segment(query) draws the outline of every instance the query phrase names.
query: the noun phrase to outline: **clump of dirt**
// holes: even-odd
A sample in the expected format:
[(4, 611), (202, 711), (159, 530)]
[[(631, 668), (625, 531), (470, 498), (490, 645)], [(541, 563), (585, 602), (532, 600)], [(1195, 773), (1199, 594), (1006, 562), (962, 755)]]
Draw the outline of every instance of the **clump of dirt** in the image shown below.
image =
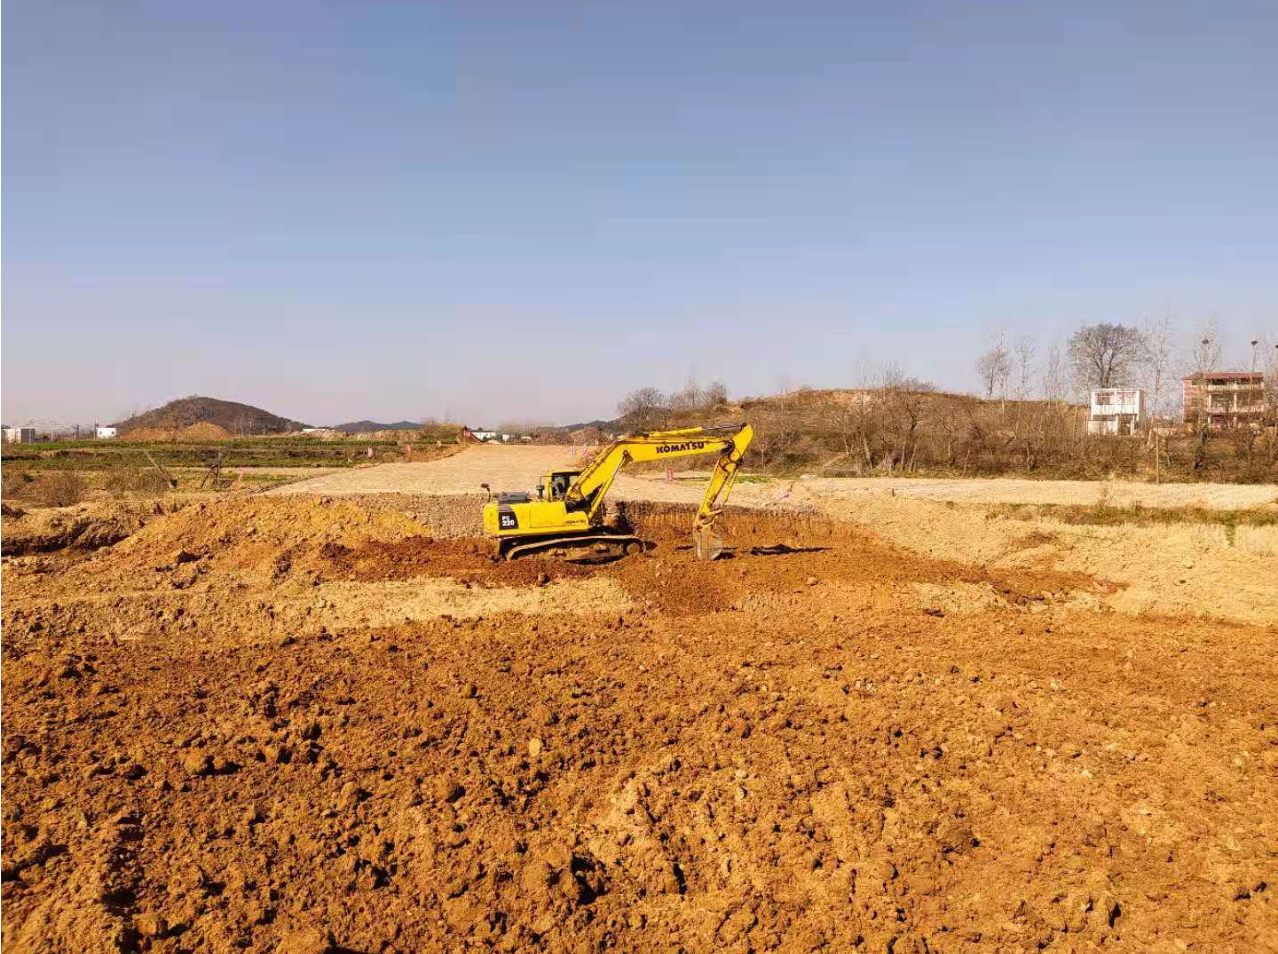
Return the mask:
[(859, 528), (774, 514), (731, 517), (728, 559), (703, 564), (689, 550), (687, 509), (635, 511), (626, 515), (656, 546), (641, 556), (530, 581), (485, 555), (481, 543), (431, 537), (406, 513), (301, 498), (255, 498), (201, 503), (153, 520), (124, 541), (40, 574), (13, 560), (3, 564), (3, 938), (16, 951), (378, 951), (630, 951), (1263, 950), (1274, 945), (1273, 837), (1278, 629), (1093, 611), (1073, 599), (1090, 581), (1033, 567), (1001, 570), (897, 551)]

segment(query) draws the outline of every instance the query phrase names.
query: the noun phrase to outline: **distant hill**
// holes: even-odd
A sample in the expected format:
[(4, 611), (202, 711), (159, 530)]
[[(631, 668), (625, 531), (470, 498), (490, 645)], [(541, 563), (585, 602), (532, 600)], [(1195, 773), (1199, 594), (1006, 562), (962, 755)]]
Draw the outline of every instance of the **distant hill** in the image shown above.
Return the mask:
[(620, 418), (608, 420), (600, 419), (592, 421), (569, 424), (556, 427), (555, 430), (566, 432), (570, 432), (593, 428), (610, 433), (622, 430)]
[(391, 423), (382, 423), (369, 420), (363, 420), (335, 425), (329, 429), (345, 433), (368, 433), (386, 430), (419, 430), (423, 428), (422, 423), (403, 420)]
[(122, 436), (134, 431), (177, 431), (199, 424), (222, 428), (232, 436), (274, 434), (295, 431), (308, 426), (301, 422), (284, 418), (257, 407), (237, 402), (193, 395), (172, 401), (159, 408), (148, 411), (115, 423)]

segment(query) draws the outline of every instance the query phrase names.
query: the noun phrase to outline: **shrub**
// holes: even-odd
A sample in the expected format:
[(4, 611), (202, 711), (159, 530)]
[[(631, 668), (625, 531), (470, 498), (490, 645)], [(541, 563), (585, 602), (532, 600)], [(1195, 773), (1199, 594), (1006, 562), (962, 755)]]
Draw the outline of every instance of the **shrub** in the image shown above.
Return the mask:
[(83, 476), (75, 471), (58, 471), (45, 476), (40, 480), (38, 494), (40, 500), (47, 506), (69, 506), (82, 502), (87, 492), (87, 485)]
[(28, 470), (15, 470), (11, 466), (0, 473), (0, 495), (8, 499), (19, 498), (27, 495), (31, 488), (34, 479)]
[(170, 489), (164, 478), (154, 468), (116, 468), (107, 472), (103, 479), (103, 487), (118, 499), (131, 493), (146, 496), (157, 496), (165, 494)]

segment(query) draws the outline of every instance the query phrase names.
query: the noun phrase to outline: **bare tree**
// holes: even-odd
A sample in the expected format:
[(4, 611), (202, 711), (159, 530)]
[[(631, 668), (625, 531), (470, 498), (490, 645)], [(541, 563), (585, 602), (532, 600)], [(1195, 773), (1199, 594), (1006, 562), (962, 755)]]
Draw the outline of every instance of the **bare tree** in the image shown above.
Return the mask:
[(495, 430), (500, 434), (517, 436), (532, 435), (553, 429), (553, 424), (546, 421), (534, 419), (515, 419), (498, 422)]
[(727, 386), (721, 381), (716, 380), (707, 385), (703, 393), (704, 400), (707, 406), (712, 408), (722, 406), (728, 404), (729, 398), (729, 392)]
[[(1263, 334), (1257, 340), (1257, 346), (1260, 350), (1261, 364), (1264, 374), (1264, 397), (1266, 410), (1265, 417), (1270, 424), (1278, 425), (1278, 336)], [(1278, 445), (1278, 439), (1271, 438), (1272, 443)]]
[(863, 353), (853, 360), (851, 378), (853, 388), (860, 390), (871, 388), (879, 376), (879, 370), (875, 362), (867, 354)]
[(1217, 318), (1213, 315), (1198, 323), (1189, 347), (1189, 366), (1195, 389), (1193, 406), (1186, 408), (1186, 417), (1193, 415), (1200, 430), (1205, 434), (1210, 400), (1207, 391), (1207, 379), (1213, 370), (1218, 370), (1222, 359), (1223, 351)]
[(1019, 400), (1023, 401), (1028, 399), (1032, 390), (1031, 385), (1034, 361), (1037, 354), (1037, 343), (1033, 335), (1023, 335), (1018, 337), (1013, 346), (1013, 359), (1015, 371), (1015, 397)]
[(987, 399), (993, 399), (996, 393), (1004, 393), (1011, 369), (1010, 358), (1000, 335), (986, 352), (979, 356), (975, 366)]
[(1065, 363), (1065, 359), (1059, 344), (1054, 342), (1048, 349), (1044, 365), (1043, 380), (1043, 394), (1045, 401), (1054, 402), (1065, 400), (1068, 388), (1068, 374)]
[(1147, 320), (1141, 327), (1142, 351), (1139, 360), (1144, 372), (1145, 383), (1149, 396), (1147, 413), (1151, 419), (1166, 416), (1167, 409), (1165, 403), (1164, 392), (1174, 355), (1174, 343), (1176, 331), (1175, 318), (1170, 311), (1159, 318)]
[(669, 395), (668, 402), (669, 408), (674, 411), (692, 411), (700, 408), (703, 399), (701, 386), (694, 376), (690, 376), (686, 379), (682, 389)]
[(670, 400), (663, 392), (653, 387), (643, 387), (635, 390), (626, 395), (618, 404), (617, 411), (625, 428), (639, 430), (663, 426), (668, 421), (670, 409)]
[(1120, 324), (1100, 323), (1082, 327), (1068, 340), (1067, 353), (1075, 379), (1081, 389), (1108, 388), (1125, 384), (1133, 364), (1140, 358), (1144, 350), (1140, 331)]

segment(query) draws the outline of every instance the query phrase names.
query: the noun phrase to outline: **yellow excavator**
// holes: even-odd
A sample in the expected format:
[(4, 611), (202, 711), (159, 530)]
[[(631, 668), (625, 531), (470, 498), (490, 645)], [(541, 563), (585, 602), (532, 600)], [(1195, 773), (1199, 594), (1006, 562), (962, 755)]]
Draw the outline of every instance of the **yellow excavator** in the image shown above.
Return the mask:
[(748, 423), (715, 427), (700, 427), (623, 435), (598, 453), (582, 470), (557, 470), (544, 475), (534, 497), (528, 493), (499, 493), (494, 500), (488, 484), (481, 485), (490, 495), (483, 512), (485, 534), (497, 541), (499, 554), (510, 560), (534, 553), (583, 550), (591, 557), (641, 552), (644, 544), (638, 536), (604, 526), (604, 500), (618, 472), (628, 463), (666, 460), (704, 454), (719, 455), (694, 523), (694, 542), (698, 559), (715, 559), (724, 551), (721, 539), (714, 532), (714, 524), (728, 497), (753, 433)]

